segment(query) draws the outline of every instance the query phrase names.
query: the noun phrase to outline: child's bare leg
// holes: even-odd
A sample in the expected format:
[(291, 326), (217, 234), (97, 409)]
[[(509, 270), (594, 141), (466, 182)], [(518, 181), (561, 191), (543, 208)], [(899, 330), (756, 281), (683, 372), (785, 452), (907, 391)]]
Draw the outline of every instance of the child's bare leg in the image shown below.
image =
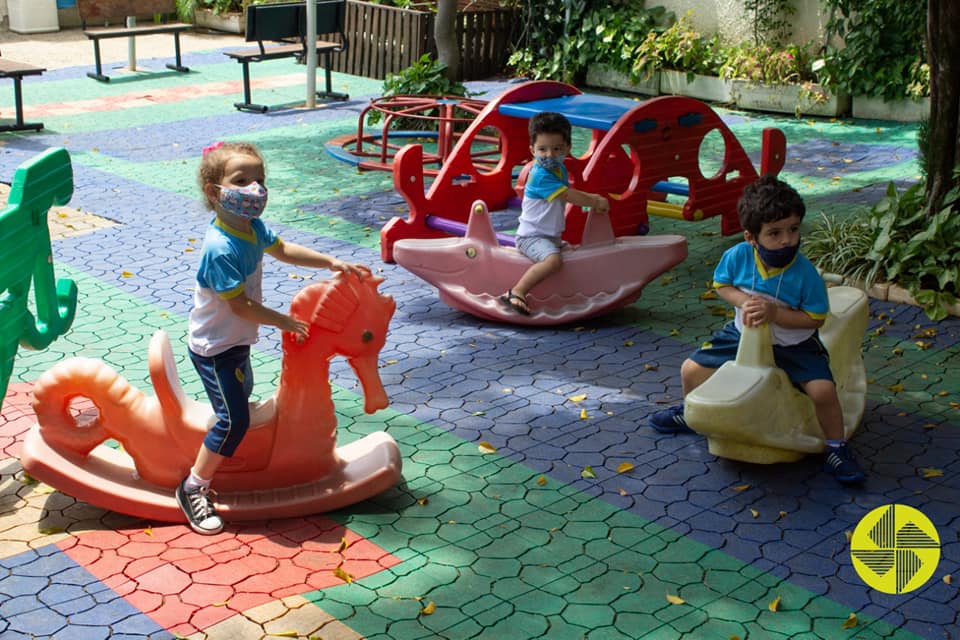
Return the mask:
[(205, 480), (211, 480), (222, 463), (226, 458), (222, 455), (213, 452), (204, 445), (201, 445), (195, 462), (191, 470), (193, 474)]
[(822, 379), (801, 383), (802, 388), (814, 403), (817, 417), (825, 438), (829, 440), (839, 440), (844, 438), (842, 409), (837, 394), (834, 382)]
[(702, 366), (693, 360), (688, 358), (683, 363), (681, 367), (681, 378), (683, 395), (684, 397), (701, 385), (716, 372), (716, 369)]
[(528, 292), (537, 284), (561, 269), (562, 265), (562, 259), (559, 253), (549, 255), (544, 261), (532, 264), (512, 289), (515, 294), (525, 299)]

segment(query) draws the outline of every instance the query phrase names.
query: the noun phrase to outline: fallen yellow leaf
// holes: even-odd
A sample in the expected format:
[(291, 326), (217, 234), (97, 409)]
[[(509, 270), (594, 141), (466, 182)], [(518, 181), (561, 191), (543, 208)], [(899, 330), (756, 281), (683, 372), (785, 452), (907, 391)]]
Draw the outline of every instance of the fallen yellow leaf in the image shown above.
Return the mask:
[(702, 350), (703, 349), (709, 349), (713, 347), (712, 343), (708, 341), (704, 341), (701, 345)]
[(713, 300), (718, 299), (718, 295), (713, 290), (702, 293), (700, 296), (700, 299), (705, 300)]
[(739, 485), (732, 488), (734, 491), (741, 492), (746, 490), (750, 488), (752, 486), (749, 484), (742, 484), (744, 485)]
[(420, 611), (424, 615), (430, 615), (434, 613), (436, 609), (436, 604), (432, 600)]
[(349, 545), (349, 543), (346, 537), (341, 537), (340, 545), (339, 545), (338, 549), (338, 553), (341, 553), (347, 549)]
[(644, 367), (646, 371), (657, 371), (658, 369), (658, 365), (646, 364)]
[(579, 416), (581, 420), (584, 420), (589, 418), (589, 416), (586, 409), (582, 408)]
[(631, 347), (634, 345), (634, 341), (630, 340), (624, 342), (624, 346), (627, 347)]
[(353, 577), (339, 566), (333, 570), (334, 575), (349, 584), (353, 582)]
[(292, 630), (287, 630), (289, 631), (272, 632), (270, 635), (282, 637), (298, 638), (300, 634), (296, 631)]
[(571, 402), (577, 403), (582, 401), (586, 399), (588, 395), (584, 394), (580, 394), (578, 395), (572, 396), (568, 398)]
[(64, 529), (57, 527), (51, 527), (47, 528), (43, 528), (39, 529), (39, 533), (43, 535), (50, 535), (62, 533), (64, 532)]
[(666, 596), (667, 601), (671, 603), (676, 605), (685, 604), (684, 600), (678, 596), (667, 593)]
[(841, 626), (842, 629), (848, 629), (856, 627), (858, 625), (858, 621), (857, 617), (855, 613), (851, 612), (845, 622)]
[(145, 534), (148, 536), (153, 536), (152, 527), (149, 526), (145, 528), (144, 533)]
[(768, 609), (772, 612), (777, 612), (779, 609), (781, 601), (781, 596), (777, 596), (775, 599), (768, 604)]
[(490, 443), (485, 441), (481, 441), (478, 446), (478, 450), (483, 454), (489, 454), (496, 453), (497, 449)]
[(943, 576), (943, 582), (948, 585), (952, 585), (952, 578), (951, 574), (947, 574)]
[(844, 530), (844, 534), (847, 542), (849, 543), (852, 537), (852, 532), (848, 530)]
[(617, 473), (625, 473), (630, 471), (636, 468), (634, 464), (630, 462), (623, 462), (618, 465), (617, 469)]
[(750, 509), (751, 514), (754, 519), (758, 518), (760, 514), (758, 513), (760, 512), (754, 509)]
[(210, 606), (218, 607), (222, 607), (227, 605), (229, 601), (223, 601), (221, 602), (214, 603)]
[(619, 495), (626, 497), (630, 494), (623, 488), (619, 488), (618, 491)]
[(585, 466), (581, 472), (581, 477), (587, 479), (595, 479), (596, 477), (594, 471), (591, 466)]
[(888, 386), (888, 389), (893, 392), (896, 393), (903, 391), (904, 387), (902, 383), (898, 383), (893, 385)]
[(421, 506), (425, 505), (429, 502), (428, 498), (424, 497), (421, 497), (417, 499), (417, 503)]
[(920, 469), (923, 478), (927, 478), (942, 477), (944, 474), (943, 470), (941, 469), (929, 467), (925, 467)]
[(128, 271), (124, 271), (121, 273), (122, 277), (126, 278), (133, 277), (134, 273)]
[(545, 477), (546, 476), (540, 476), (537, 480), (537, 484), (541, 486), (542, 486), (546, 485), (547, 481)]

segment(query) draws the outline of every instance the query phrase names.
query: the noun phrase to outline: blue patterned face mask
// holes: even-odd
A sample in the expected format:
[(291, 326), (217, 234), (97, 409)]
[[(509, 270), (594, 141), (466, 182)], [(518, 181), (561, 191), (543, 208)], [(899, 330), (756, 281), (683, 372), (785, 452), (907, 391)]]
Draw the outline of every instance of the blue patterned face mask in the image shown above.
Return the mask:
[(252, 219), (260, 216), (265, 208), (267, 201), (267, 189), (258, 182), (253, 182), (243, 187), (233, 188), (220, 186), (219, 204), (225, 210), (244, 219)]
[(563, 166), (563, 162), (566, 156), (565, 153), (564, 155), (548, 157), (549, 156), (537, 156), (536, 159), (537, 163), (543, 168), (549, 171), (556, 172)]
[(782, 268), (787, 266), (795, 257), (799, 249), (799, 242), (795, 245), (788, 246), (778, 249), (773, 250), (765, 248), (757, 242), (755, 246), (758, 254), (761, 260), (764, 264), (774, 268)]

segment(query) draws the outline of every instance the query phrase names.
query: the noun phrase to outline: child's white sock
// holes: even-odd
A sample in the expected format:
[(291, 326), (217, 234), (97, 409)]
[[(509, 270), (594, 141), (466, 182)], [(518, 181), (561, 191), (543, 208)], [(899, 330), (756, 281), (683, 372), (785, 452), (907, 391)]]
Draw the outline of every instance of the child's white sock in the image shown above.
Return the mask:
[(195, 491), (201, 488), (208, 489), (212, 480), (200, 478), (192, 469), (187, 479), (184, 484), (184, 489), (189, 492)]
[(833, 449), (840, 448), (846, 444), (844, 437), (839, 439), (826, 439), (826, 444), (828, 448)]

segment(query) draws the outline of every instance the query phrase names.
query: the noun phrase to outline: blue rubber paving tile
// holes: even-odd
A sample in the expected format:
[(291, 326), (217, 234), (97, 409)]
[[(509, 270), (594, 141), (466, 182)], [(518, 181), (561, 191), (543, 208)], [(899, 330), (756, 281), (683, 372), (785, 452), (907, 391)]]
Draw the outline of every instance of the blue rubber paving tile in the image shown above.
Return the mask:
[(76, 563), (56, 546), (51, 545), (35, 550), (0, 559), (0, 638), (64, 637), (84, 639), (126, 637), (132, 639), (166, 640), (174, 637), (121, 597), (103, 586), (98, 579)]

